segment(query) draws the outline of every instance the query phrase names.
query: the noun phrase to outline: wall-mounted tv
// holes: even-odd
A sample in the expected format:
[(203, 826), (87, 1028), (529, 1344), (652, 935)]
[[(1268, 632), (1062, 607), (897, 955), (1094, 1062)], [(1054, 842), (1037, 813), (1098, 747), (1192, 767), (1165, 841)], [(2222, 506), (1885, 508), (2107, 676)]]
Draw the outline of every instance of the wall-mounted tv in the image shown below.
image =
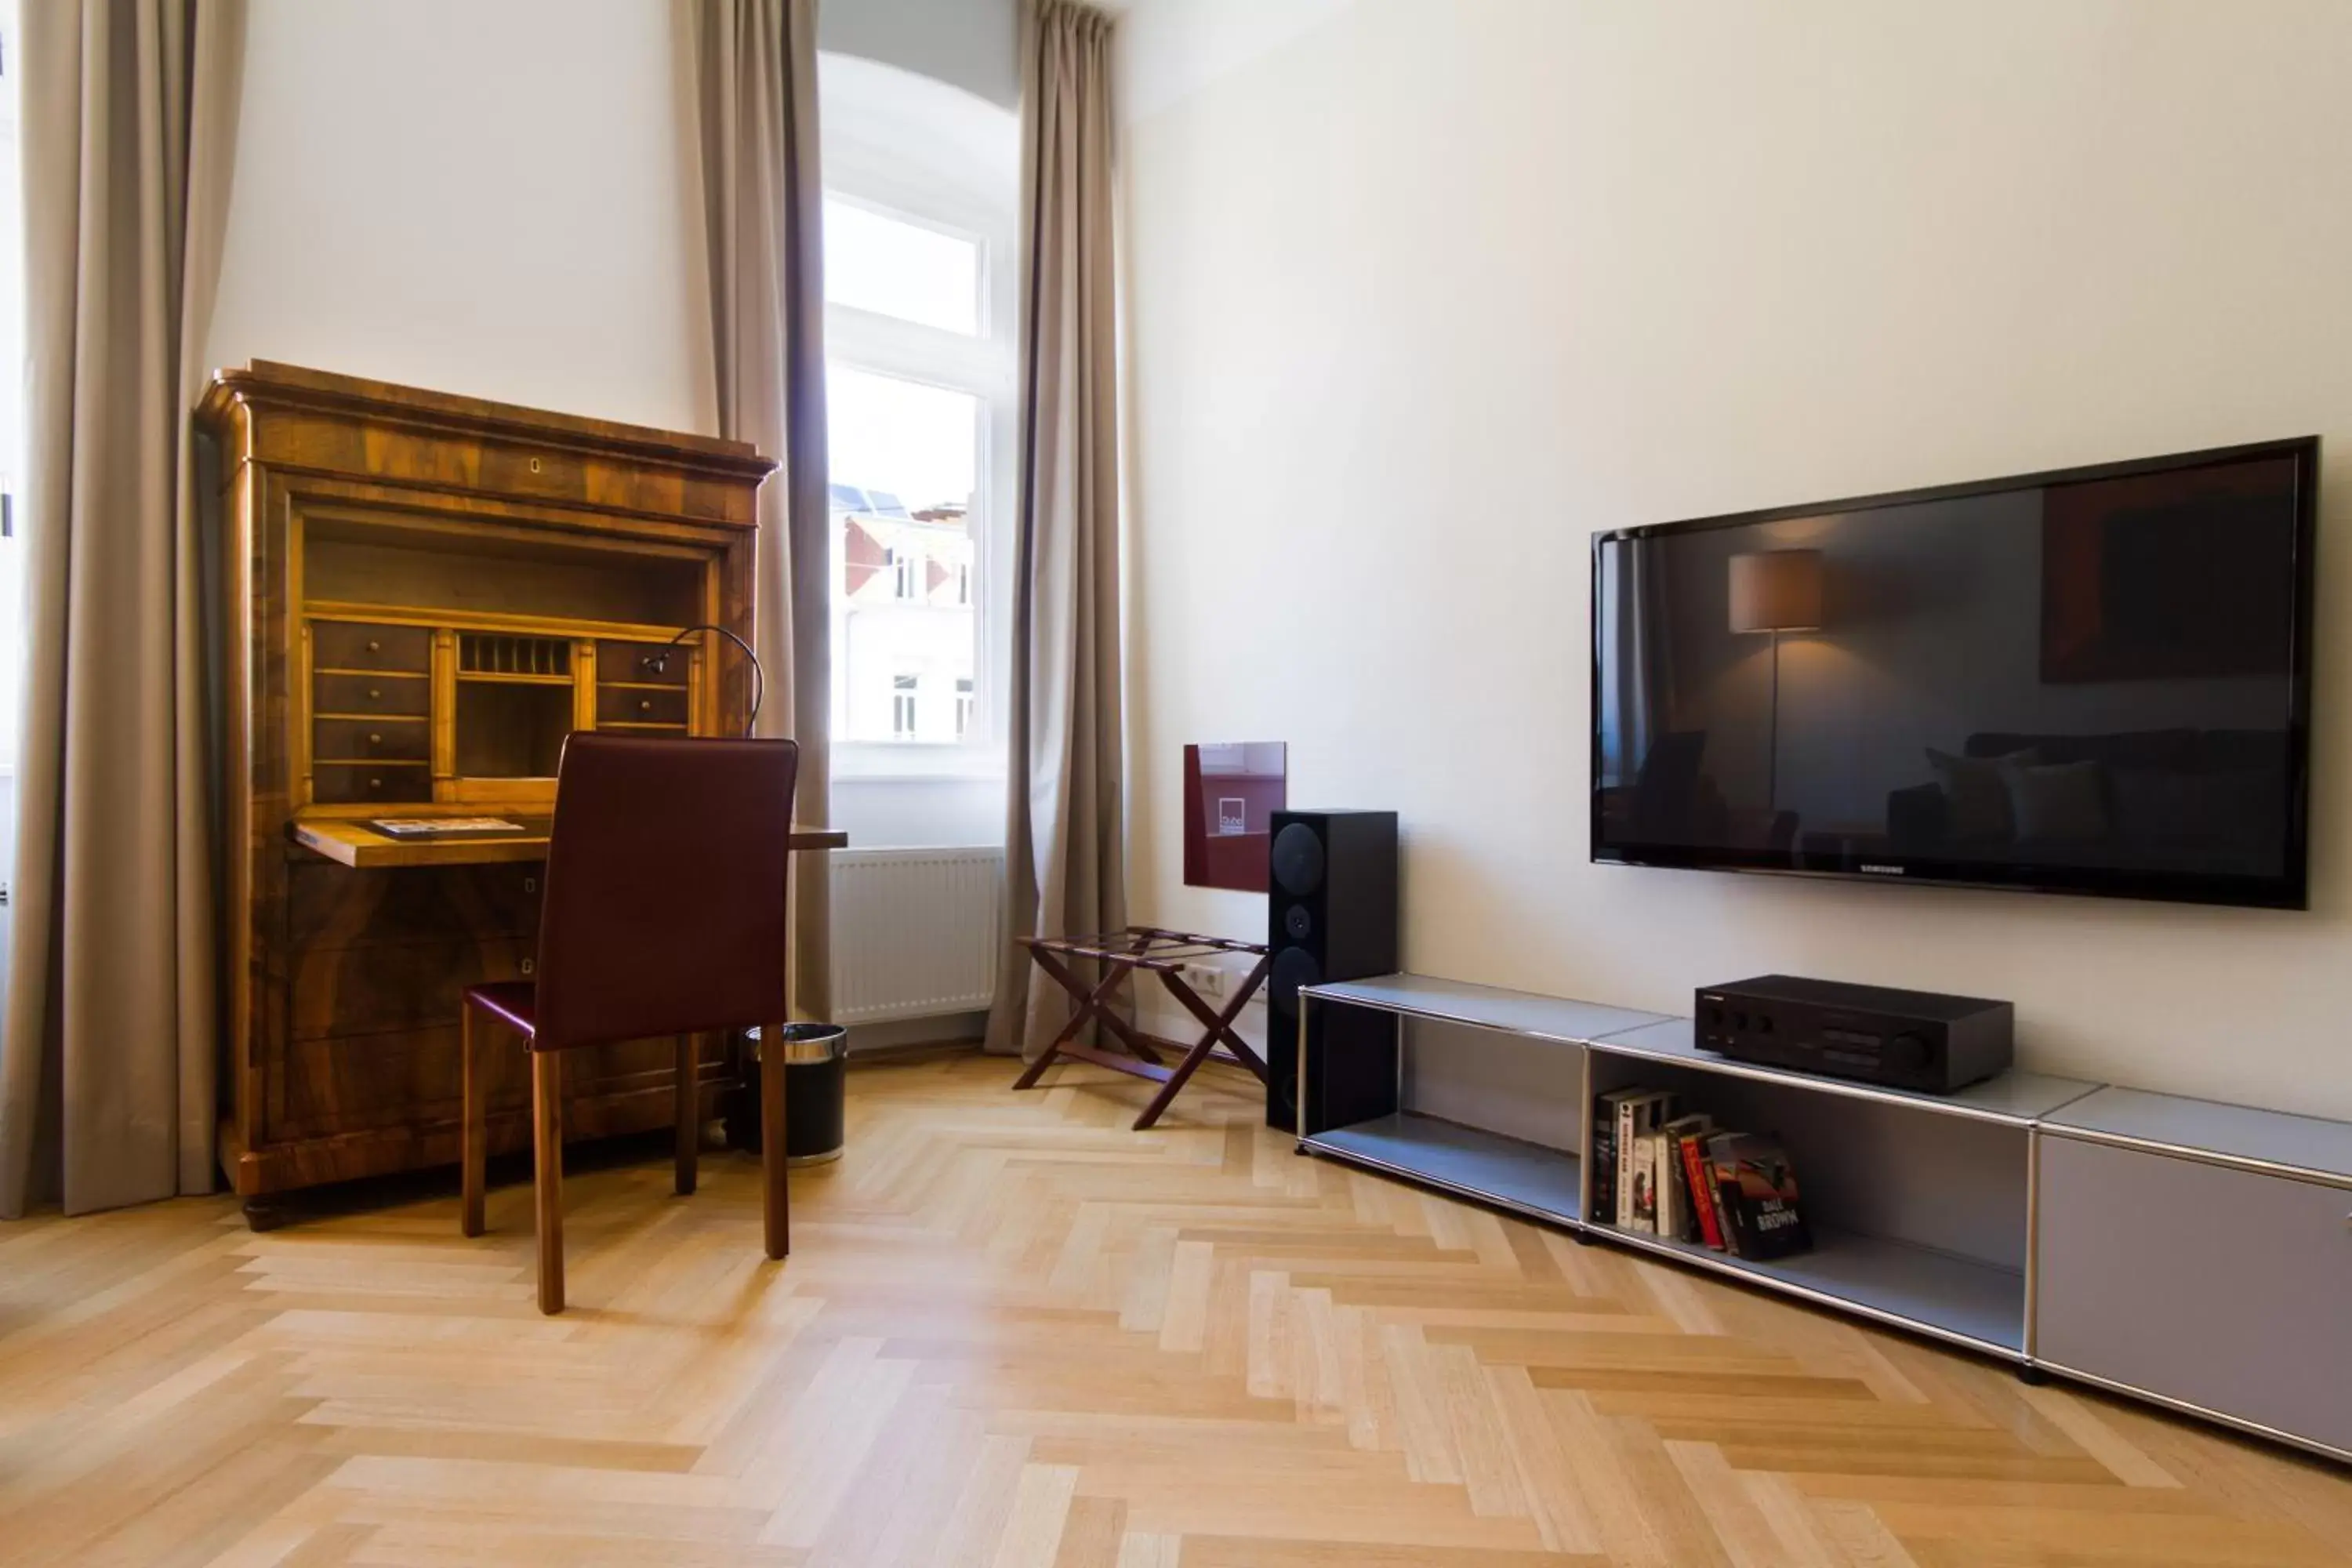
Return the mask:
[(2312, 594), (2319, 442), (2312, 437), (1605, 532), (1594, 540), (1591, 838), (1595, 861), (1982, 886), (2278, 908), (2305, 907)]

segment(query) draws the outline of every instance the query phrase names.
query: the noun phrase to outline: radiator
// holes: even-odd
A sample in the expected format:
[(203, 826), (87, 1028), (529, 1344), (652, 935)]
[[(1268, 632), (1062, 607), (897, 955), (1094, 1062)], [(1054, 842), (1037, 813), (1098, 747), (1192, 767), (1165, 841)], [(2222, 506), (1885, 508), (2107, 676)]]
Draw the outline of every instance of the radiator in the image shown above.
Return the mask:
[(993, 847), (845, 850), (829, 855), (831, 882), (833, 1021), (846, 1026), (986, 1009), (992, 998), (1004, 941), (1003, 914), (1003, 850)]

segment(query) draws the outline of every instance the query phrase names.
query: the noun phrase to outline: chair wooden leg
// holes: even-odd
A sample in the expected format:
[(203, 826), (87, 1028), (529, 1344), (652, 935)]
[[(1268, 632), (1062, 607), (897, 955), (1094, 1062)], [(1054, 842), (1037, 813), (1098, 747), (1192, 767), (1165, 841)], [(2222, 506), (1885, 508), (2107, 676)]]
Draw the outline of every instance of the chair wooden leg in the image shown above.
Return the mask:
[(479, 1237), (485, 1230), (485, 1197), (488, 1136), (486, 1065), (478, 1059), (473, 1005), (461, 1002), (460, 1044), (462, 1065), (461, 1232), (466, 1237)]
[(676, 1148), (675, 1190), (678, 1195), (690, 1195), (697, 1190), (698, 1159), (701, 1129), (697, 1035), (682, 1034), (676, 1040), (675, 1086)]
[(783, 1026), (780, 1023), (762, 1026), (760, 1054), (760, 1079), (763, 1225), (766, 1256), (772, 1259), (783, 1259), (789, 1252), (789, 1197), (787, 1177), (785, 1064)]
[(534, 1116), (534, 1191), (536, 1215), (539, 1305), (543, 1313), (555, 1314), (564, 1310), (564, 1290), (562, 1222), (562, 1058), (556, 1051), (531, 1051)]

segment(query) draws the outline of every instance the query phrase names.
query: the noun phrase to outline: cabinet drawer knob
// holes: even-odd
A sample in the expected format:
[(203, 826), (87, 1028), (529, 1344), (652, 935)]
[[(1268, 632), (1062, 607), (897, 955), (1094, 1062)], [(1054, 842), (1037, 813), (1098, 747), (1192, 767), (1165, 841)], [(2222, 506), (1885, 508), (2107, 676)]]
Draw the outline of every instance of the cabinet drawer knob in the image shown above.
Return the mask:
[(382, 649), (382, 646), (379, 640), (370, 639), (365, 646), (365, 650), (371, 654), (379, 653)]
[(370, 778), (369, 783), (370, 790), (380, 790), (383, 786), (383, 782), (381, 778)]
[(372, 688), (368, 689), (367, 696), (372, 700), (380, 700), (382, 696), (382, 689)]
[(371, 733), (368, 738), (370, 745), (381, 745), (383, 737), (379, 733)]
[(535, 972), (535, 960), (527, 958), (520, 961), (520, 972), (522, 976), (528, 977), (533, 975)]
[(639, 706), (639, 711), (646, 713), (650, 713), (654, 708), (651, 700), (640, 700)]

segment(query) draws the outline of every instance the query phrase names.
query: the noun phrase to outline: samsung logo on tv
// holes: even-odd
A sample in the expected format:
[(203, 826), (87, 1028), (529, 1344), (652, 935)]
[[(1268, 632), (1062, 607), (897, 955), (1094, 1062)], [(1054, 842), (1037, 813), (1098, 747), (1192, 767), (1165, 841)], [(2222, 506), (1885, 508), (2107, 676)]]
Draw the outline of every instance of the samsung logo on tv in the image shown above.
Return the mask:
[(1861, 863), (1856, 867), (1859, 871), (1866, 874), (1900, 877), (1906, 874), (1904, 867), (1897, 865), (1869, 863)]

